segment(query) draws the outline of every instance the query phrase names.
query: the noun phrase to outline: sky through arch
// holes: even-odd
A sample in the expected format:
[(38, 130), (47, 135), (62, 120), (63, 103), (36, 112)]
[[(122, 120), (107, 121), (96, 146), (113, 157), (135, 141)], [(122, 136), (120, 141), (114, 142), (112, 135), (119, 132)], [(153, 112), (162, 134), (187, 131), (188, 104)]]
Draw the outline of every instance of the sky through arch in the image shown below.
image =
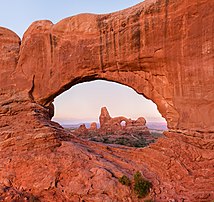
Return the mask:
[(124, 116), (128, 118), (135, 119), (139, 117), (145, 117), (147, 121), (154, 122), (165, 122), (165, 119), (160, 116), (162, 115), (158, 112), (157, 107), (152, 101), (147, 99), (142, 95), (138, 94), (131, 88), (118, 83), (100, 80), (95, 81), (87, 82), (81, 84), (77, 84), (67, 91), (57, 97), (54, 102), (55, 108), (55, 113), (54, 120), (62, 124), (91, 122), (94, 121), (98, 122), (98, 119), (100, 112), (101, 107), (106, 106), (108, 109), (112, 117), (120, 116)]

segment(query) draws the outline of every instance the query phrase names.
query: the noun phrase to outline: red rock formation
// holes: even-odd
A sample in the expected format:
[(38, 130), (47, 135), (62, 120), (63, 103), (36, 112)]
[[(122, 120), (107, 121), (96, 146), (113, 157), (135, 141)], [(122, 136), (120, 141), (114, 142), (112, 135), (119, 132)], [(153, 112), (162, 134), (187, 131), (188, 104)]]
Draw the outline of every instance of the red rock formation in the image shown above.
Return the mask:
[[(132, 175), (134, 169), (141, 170), (146, 177), (153, 182), (156, 201), (168, 201), (172, 199), (191, 201), (209, 201), (214, 198), (214, 178), (213, 174), (214, 154), (213, 136), (214, 132), (214, 69), (214, 33), (213, 29), (214, 9), (214, 1), (208, 0), (197, 1), (193, 0), (174, 1), (170, 0), (148, 0), (131, 8), (111, 14), (101, 15), (84, 14), (65, 19), (54, 25), (49, 21), (38, 21), (33, 23), (25, 33), (20, 48), (20, 39), (16, 34), (4, 28), (0, 28), (0, 163), (0, 182), (10, 182), (11, 190), (32, 194), (44, 201), (76, 201), (80, 200), (91, 201), (137, 201), (128, 188), (119, 184), (117, 178), (123, 174)], [(131, 87), (141, 94), (155, 102), (162, 116), (166, 118), (170, 131), (165, 133), (166, 138), (161, 139), (155, 144), (145, 149), (128, 149), (105, 146), (69, 137), (65, 130), (57, 124), (50, 121), (50, 112), (49, 107), (55, 97), (76, 84), (95, 79), (103, 79), (120, 83)], [(4, 192), (1, 200), (6, 200)]]
[(141, 117), (139, 117), (136, 121), (136, 125), (139, 126), (137, 125), (142, 126), (146, 124), (146, 122), (145, 118)]
[[(72, 129), (71, 131), (75, 136), (80, 137), (84, 139), (111, 144), (116, 144), (129, 146), (134, 147), (143, 147), (147, 146), (151, 143), (154, 143), (157, 138), (153, 137), (149, 131), (149, 130), (146, 125), (146, 120), (142, 117), (141, 117), (136, 120), (134, 120), (128, 119), (122, 116), (113, 118), (110, 116), (108, 111), (106, 107), (102, 107), (101, 109), (101, 113), (99, 117), (100, 122), (100, 128), (98, 129), (96, 123), (92, 123), (89, 129), (86, 128), (84, 124), (74, 131)], [(126, 124), (122, 125), (122, 123), (123, 122)], [(161, 133), (160, 136), (161, 138)]]
[[(122, 116), (113, 118), (110, 116), (108, 111), (106, 107), (102, 107), (101, 109), (101, 113), (99, 117), (100, 123), (100, 127), (99, 132), (103, 133), (110, 132), (114, 132), (112, 133), (122, 130), (120, 131), (125, 131), (128, 129), (137, 129), (139, 128), (142, 132), (144, 131), (148, 132), (148, 128), (146, 126), (146, 120), (142, 117), (141, 117), (136, 120), (132, 120)], [(122, 126), (121, 122), (125, 122), (125, 126)]]
[(79, 131), (77, 132), (83, 133), (87, 133), (88, 131), (85, 125), (86, 124), (84, 124), (80, 125), (80, 126), (77, 130)]
[(108, 111), (106, 107), (102, 107), (101, 109), (101, 113), (99, 117), (100, 126), (101, 128), (105, 126), (106, 123), (112, 119), (110, 116)]
[(96, 122), (92, 122), (90, 126), (89, 130), (93, 130), (91, 131), (96, 130), (97, 130), (97, 123)]

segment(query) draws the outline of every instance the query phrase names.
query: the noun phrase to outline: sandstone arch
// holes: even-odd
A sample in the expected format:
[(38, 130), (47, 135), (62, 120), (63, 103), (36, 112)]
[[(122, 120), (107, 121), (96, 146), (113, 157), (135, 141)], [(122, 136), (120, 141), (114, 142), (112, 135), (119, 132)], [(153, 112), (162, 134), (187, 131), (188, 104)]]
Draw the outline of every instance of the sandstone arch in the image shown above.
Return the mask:
[[(41, 105), (48, 106), (56, 96), (60, 94), (74, 85), (80, 83), (87, 81), (91, 81), (99, 79), (116, 82), (130, 87), (147, 98), (153, 100), (156, 104), (160, 112), (168, 121), (169, 127), (177, 127), (178, 121), (178, 114), (174, 108), (164, 96), (170, 96), (170, 87), (166, 78), (166, 76), (153, 76), (150, 72), (141, 71), (141, 68), (137, 63), (134, 72), (123, 68), (132, 68), (135, 64), (123, 64), (125, 67), (118, 68), (118, 61), (113, 62), (117, 64), (112, 64), (104, 70), (100, 70), (99, 44), (95, 53), (87, 51), (86, 47), (99, 42), (93, 42), (98, 40), (99, 36), (96, 36), (94, 40), (90, 41), (85, 44), (77, 45), (81, 49), (86, 50), (87, 53), (82, 52), (79, 57), (86, 54), (88, 58), (89, 64), (86, 64), (85, 59), (83, 60), (76, 58), (72, 58), (69, 65), (64, 66), (60, 61), (56, 62), (51, 68), (59, 67), (52, 73), (56, 75), (51, 77), (50, 69), (47, 69), (48, 74), (46, 78), (37, 71), (33, 73), (34, 77), (29, 79), (29, 84), (34, 83), (34, 88), (32, 92), (33, 99)], [(35, 53), (34, 61), (22, 61), (22, 56), (20, 59), (20, 63), (27, 64), (33, 67), (32, 69), (37, 69), (35, 61), (47, 61), (51, 58), (40, 58), (40, 56)], [(61, 51), (63, 45), (59, 44), (57, 48), (58, 49), (55, 58), (66, 57), (62, 55), (65, 53)], [(24, 45), (21, 56), (29, 53), (28, 47)], [(76, 53), (72, 53), (73, 49), (67, 49), (63, 50), (67, 53), (65, 54), (71, 53), (72, 55), (76, 55)], [(34, 34), (29, 34), (28, 40), (34, 40)], [(94, 57), (93, 54), (96, 54), (96, 61), (90, 61), (91, 56)], [(25, 65), (21, 65), (20, 71), (25, 72)], [(29, 29), (33, 29), (38, 26), (35, 22)], [(49, 43), (47, 47), (40, 47), (47, 50), (51, 48)], [(66, 41), (62, 43), (66, 46), (71, 43)], [(45, 44), (46, 39), (42, 42), (35, 42)], [(159, 85), (164, 86), (164, 88), (159, 89)], [(44, 66), (49, 68), (49, 63)], [(47, 87), (51, 89), (46, 89), (46, 84), (49, 83)], [(76, 59), (80, 63), (75, 64)], [(28, 75), (32, 77), (32, 71)], [(62, 70), (61, 68), (65, 68), (67, 70)], [(42, 24), (45, 22), (37, 22)], [(78, 49), (74, 51), (80, 52)], [(60, 77), (62, 81), (58, 81)], [(156, 82), (158, 86), (154, 86)], [(25, 42), (25, 37), (23, 41)], [(26, 34), (27, 36), (28, 30)]]
[[(200, 201), (208, 200), (213, 198), (213, 162), (214, 102), (214, 88), (213, 53), (214, 35), (213, 26), (214, 2), (207, 0), (200, 1), (188, 0), (181, 1), (167, 0), (149, 0), (131, 8), (115, 13), (104, 15), (83, 14), (65, 19), (54, 25), (49, 21), (38, 21), (32, 24), (26, 32), (22, 42), (16, 34), (4, 28), (0, 28), (0, 96), (0, 145), (1, 165), (6, 165), (0, 169), (0, 180), (4, 181), (5, 173), (9, 173), (7, 179), (7, 186), (11, 181), (18, 187), (30, 188), (33, 192), (41, 194), (45, 189), (46, 197), (51, 196), (51, 188), (55, 189), (57, 197), (65, 197), (56, 185), (62, 174), (69, 181), (64, 181), (67, 192), (71, 191), (68, 186), (72, 177), (64, 174), (67, 167), (71, 166), (68, 162), (74, 162), (71, 158), (78, 159), (94, 173), (101, 173), (104, 181), (109, 182), (109, 171), (119, 174), (125, 164), (116, 158), (112, 157), (122, 167), (118, 169), (102, 163), (107, 170), (95, 169), (83, 153), (89, 156), (88, 151), (78, 147), (74, 143), (82, 144), (105, 155), (104, 148), (100, 146), (74, 139), (69, 144), (65, 141), (72, 139), (60, 126), (50, 121), (49, 106), (55, 97), (77, 83), (98, 79), (104, 79), (117, 82), (131, 87), (156, 103), (161, 114), (166, 118), (170, 131), (166, 134), (167, 138), (161, 140), (156, 144), (142, 151), (138, 150), (131, 150), (127, 152), (112, 148), (113, 152), (118, 153), (132, 163), (134, 167), (143, 170), (145, 175), (152, 180), (156, 189), (155, 193), (161, 201), (166, 201), (163, 197), (169, 199), (173, 197), (179, 200)], [(58, 164), (58, 171), (50, 170), (49, 174), (53, 179), (48, 179), (40, 169), (46, 170), (41, 162), (35, 165), (34, 157), (38, 149), (40, 157), (51, 165)], [(24, 171), (28, 168), (32, 181), (18, 169), (18, 165), (21, 160)], [(109, 198), (118, 199), (114, 192), (108, 187)], [(118, 186), (123, 197), (127, 196), (127, 190), (123, 192), (123, 187)], [(67, 163), (63, 161), (65, 153), (70, 157)], [(126, 172), (132, 173), (130, 166), (126, 164)], [(55, 157), (58, 161), (56, 162), (47, 155)], [(116, 179), (112, 179), (116, 187), (117, 183)], [(82, 170), (83, 175), (91, 176)], [(32, 164), (26, 164), (26, 159)], [(37, 181), (37, 188), (33, 181)], [(78, 149), (83, 152), (78, 154)], [(202, 182), (205, 187), (200, 187)], [(83, 193), (78, 192), (78, 197)], [(135, 154), (131, 157), (127, 154)], [(38, 180), (38, 176), (44, 177)], [(153, 155), (153, 159), (148, 158)]]
[[(208, 3), (202, 2), (197, 4), (193, 2), (187, 2), (190, 6), (181, 12), (175, 13), (171, 11), (175, 8), (183, 8), (185, 3), (173, 2), (169, 5), (161, 1), (156, 2), (140, 4), (130, 9), (109, 15), (99, 15), (85, 14), (65, 19), (54, 25), (49, 21), (39, 21), (32, 24), (26, 32), (22, 41), (19, 61), (15, 73), (20, 78), (21, 77), (26, 81), (25, 85), (22, 83), (18, 90), (31, 90), (33, 81), (34, 85), (32, 92), (33, 100), (43, 105), (48, 105), (52, 100), (56, 96), (77, 83), (98, 79), (106, 79), (110, 81), (118, 82), (131, 87), (156, 103), (160, 112), (166, 119), (170, 128), (176, 129), (188, 129), (189, 127), (201, 130), (212, 130), (213, 121), (209, 119), (203, 122), (203, 129), (202, 128), (202, 121), (199, 117), (205, 118), (203, 114), (210, 114), (211, 102), (207, 108), (205, 102), (213, 99), (212, 87), (205, 96), (203, 89), (207, 86), (212, 86), (212, 71), (213, 64), (211, 58), (212, 42), (211, 21), (212, 23), (211, 9), (207, 10), (206, 21), (211, 23), (203, 27), (203, 23), (197, 24), (202, 14)], [(202, 39), (196, 48), (190, 52), (189, 50), (192, 45), (192, 42), (202, 35), (195, 35), (194, 27), (207, 33), (207, 38)], [(198, 14), (195, 18), (187, 15), (197, 7), (198, 9)], [(185, 58), (189, 59), (178, 62), (180, 58)], [(181, 66), (185, 66), (187, 70), (184, 72)], [(197, 100), (201, 104), (196, 104), (193, 100)], [(204, 67), (197, 71), (197, 66)], [(195, 24), (186, 23), (192, 20)], [(194, 79), (200, 83), (193, 83)], [(203, 80), (202, 75), (208, 79)], [(203, 71), (206, 66), (208, 71)], [(194, 110), (186, 110), (191, 107)], [(201, 62), (198, 63), (199, 57)], [(181, 45), (185, 43), (185, 47)], [(186, 107), (183, 107), (185, 102)]]

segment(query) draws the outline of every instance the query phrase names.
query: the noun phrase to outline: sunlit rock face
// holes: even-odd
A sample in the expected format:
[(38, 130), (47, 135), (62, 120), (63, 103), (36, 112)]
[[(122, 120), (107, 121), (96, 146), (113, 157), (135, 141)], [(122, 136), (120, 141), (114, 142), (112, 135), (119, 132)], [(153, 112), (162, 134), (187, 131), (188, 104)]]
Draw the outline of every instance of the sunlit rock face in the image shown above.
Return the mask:
[[(118, 183), (117, 177), (125, 174), (131, 177), (135, 170), (140, 170), (146, 178), (153, 182), (153, 196), (158, 201), (165, 201), (174, 199), (192, 201), (209, 201), (214, 198), (213, 188), (214, 184), (213, 168), (214, 160), (213, 144), (214, 126), (214, 51), (214, 32), (213, 28), (214, 10), (214, 2), (209, 0), (196, 1), (192, 0), (177, 1), (171, 0), (148, 0), (131, 8), (110, 14), (103, 15), (83, 14), (65, 19), (54, 25), (49, 21), (38, 21), (33, 23), (26, 32), (21, 43), (19, 37), (11, 31), (0, 27), (0, 159), (0, 181), (1, 187), (0, 196), (6, 197), (6, 187), (28, 194), (32, 194), (44, 201), (76, 201), (80, 200), (91, 201), (137, 201), (136, 196), (127, 188)], [(139, 93), (155, 102), (161, 114), (167, 121), (170, 131), (165, 133), (166, 137), (146, 149), (134, 149), (110, 147), (81, 140), (72, 137), (59, 125), (50, 121), (53, 113), (52, 101), (55, 97), (77, 83), (99, 79), (118, 82), (131, 87)]]

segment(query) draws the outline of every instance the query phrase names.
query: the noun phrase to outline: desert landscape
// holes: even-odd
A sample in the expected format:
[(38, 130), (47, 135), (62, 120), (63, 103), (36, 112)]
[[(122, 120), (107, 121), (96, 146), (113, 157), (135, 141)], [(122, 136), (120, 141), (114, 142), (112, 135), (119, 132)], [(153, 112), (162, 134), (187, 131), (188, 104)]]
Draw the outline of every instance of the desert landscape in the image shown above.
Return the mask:
[(110, 144), (123, 145), (131, 147), (145, 147), (152, 143), (154, 143), (158, 138), (163, 137), (164, 130), (158, 130), (153, 127), (153, 129), (150, 129), (147, 127), (145, 118), (140, 117), (136, 120), (129, 119), (123, 116), (117, 117), (111, 117), (106, 107), (101, 107), (101, 113), (99, 117), (99, 123), (92, 122), (87, 129), (86, 124), (81, 124), (77, 129), (77, 126), (71, 126), (67, 125), (66, 127), (71, 133), (77, 137), (91, 141), (97, 142), (101, 142), (106, 144)]
[[(48, 20), (34, 21), (26, 31), (22, 39), (14, 32), (4, 27), (0, 27), (0, 201), (10, 202), (14, 201), (69, 202), (136, 202), (140, 201), (169, 202), (212, 202), (214, 198), (214, 40), (214, 0), (185, 0), (181, 1), (169, 0), (147, 0), (135, 6), (120, 11), (107, 14), (81, 14), (63, 19), (55, 24)], [(124, 117), (111, 117), (106, 107), (102, 108), (100, 116), (100, 129), (93, 123), (89, 129), (83, 126), (72, 131), (53, 121), (54, 111), (53, 103), (55, 98), (73, 86), (81, 83), (98, 79), (116, 82), (130, 87), (157, 105), (158, 110), (167, 122), (167, 129), (159, 138), (154, 138), (149, 130), (144, 117), (134, 120)], [(142, 144), (139, 139), (138, 128), (146, 138)], [(123, 137), (117, 144), (118, 139), (112, 138), (111, 134)], [(135, 141), (126, 138), (128, 133), (134, 136)], [(105, 140), (96, 133), (104, 134)]]

